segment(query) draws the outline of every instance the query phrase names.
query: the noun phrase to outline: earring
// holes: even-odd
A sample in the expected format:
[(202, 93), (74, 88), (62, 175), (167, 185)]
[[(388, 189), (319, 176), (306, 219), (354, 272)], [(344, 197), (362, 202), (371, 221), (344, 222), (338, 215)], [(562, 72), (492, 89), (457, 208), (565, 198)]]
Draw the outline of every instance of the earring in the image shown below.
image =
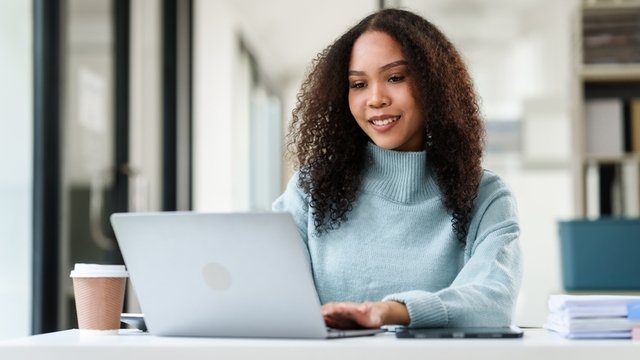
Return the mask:
[(433, 138), (432, 134), (428, 129), (426, 132), (426, 144), (427, 148), (430, 148), (433, 144)]

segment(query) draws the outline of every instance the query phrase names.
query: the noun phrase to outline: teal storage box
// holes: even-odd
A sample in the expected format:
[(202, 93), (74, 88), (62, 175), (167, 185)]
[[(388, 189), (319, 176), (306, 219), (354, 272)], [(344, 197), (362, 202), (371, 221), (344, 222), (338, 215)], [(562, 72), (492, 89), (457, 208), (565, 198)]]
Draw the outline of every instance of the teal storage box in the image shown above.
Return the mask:
[(563, 283), (565, 290), (640, 290), (640, 219), (626, 219), (604, 218), (595, 220), (586, 220), (564, 221), (559, 222)]

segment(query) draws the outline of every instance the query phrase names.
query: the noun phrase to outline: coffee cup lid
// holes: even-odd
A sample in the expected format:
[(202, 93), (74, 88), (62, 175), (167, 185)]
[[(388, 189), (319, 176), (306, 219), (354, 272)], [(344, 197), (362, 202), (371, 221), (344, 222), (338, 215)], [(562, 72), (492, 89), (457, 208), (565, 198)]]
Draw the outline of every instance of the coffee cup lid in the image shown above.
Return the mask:
[(124, 265), (111, 265), (89, 264), (77, 263), (74, 267), (70, 274), (70, 277), (95, 277), (93, 278), (102, 277), (128, 277), (128, 273)]

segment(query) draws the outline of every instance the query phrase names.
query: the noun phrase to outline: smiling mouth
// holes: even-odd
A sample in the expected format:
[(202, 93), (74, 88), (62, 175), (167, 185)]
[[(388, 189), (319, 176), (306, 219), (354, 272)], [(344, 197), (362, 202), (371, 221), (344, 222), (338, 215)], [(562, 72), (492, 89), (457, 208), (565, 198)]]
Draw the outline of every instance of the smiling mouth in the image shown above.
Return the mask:
[(376, 126), (383, 126), (388, 125), (395, 122), (400, 119), (400, 116), (393, 116), (395, 117), (390, 117), (382, 119), (369, 120), (370, 123)]

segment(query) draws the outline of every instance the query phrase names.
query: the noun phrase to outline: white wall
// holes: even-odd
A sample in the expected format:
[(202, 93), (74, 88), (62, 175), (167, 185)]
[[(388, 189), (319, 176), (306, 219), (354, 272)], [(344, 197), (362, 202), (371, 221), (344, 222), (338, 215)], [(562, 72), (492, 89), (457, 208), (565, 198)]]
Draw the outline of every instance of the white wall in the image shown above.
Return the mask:
[[(252, 64), (247, 51), (240, 46), (242, 36), (239, 30), (236, 11), (227, 6), (227, 1), (195, 1), (194, 58), (194, 72), (193, 189), (193, 210), (218, 212), (270, 210), (271, 202), (280, 194), (280, 102), (268, 92), (264, 79), (253, 76), (254, 71), (259, 70), (261, 64)], [(275, 126), (271, 125), (275, 118)]]
[[(233, 68), (228, 70), (233, 74), (233, 79), (232, 87), (228, 90), (232, 96), (232, 118), (231, 134), (228, 134), (232, 140), (231, 156), (232, 158), (232, 172), (228, 175), (232, 180), (233, 184), (231, 198), (235, 208), (247, 210), (250, 206), (250, 193), (249, 189), (250, 185), (250, 165), (251, 157), (249, 141), (251, 135), (250, 122), (250, 114), (251, 106), (250, 102), (252, 77), (250, 60), (248, 54), (244, 52), (237, 52), (237, 45), (234, 47), (232, 55), (236, 57)], [(225, 134), (217, 133), (215, 138), (224, 137)], [(218, 121), (221, 119), (212, 119), (209, 121)], [(233, 41), (238, 41), (234, 36)]]
[(231, 135), (233, 131), (233, 77), (237, 46), (232, 17), (225, 3), (221, 1), (195, 0), (194, 5), (194, 62), (193, 66), (194, 86), (193, 113), (193, 192), (194, 196), (193, 203), (194, 209), (198, 211), (226, 211), (238, 209), (238, 205), (233, 202), (234, 186), (233, 178), (229, 175), (234, 173), (233, 140)]
[[(282, 88), (283, 100), (283, 131), (282, 135), (284, 141), (287, 141), (286, 135), (287, 135), (289, 129), (289, 125), (292, 119), (292, 112), (296, 105), (296, 96), (300, 89), (302, 78), (298, 77), (292, 77), (283, 82)], [(285, 157), (282, 169), (282, 181), (281, 188), (285, 189), (288, 182), (293, 173), (293, 165), (291, 162), (295, 160)]]
[(0, 141), (2, 147), (0, 154), (0, 330), (0, 339), (30, 335), (31, 330), (32, 205), (33, 112), (32, 41), (32, 2), (20, 0), (2, 0), (0, 4), (0, 72)]

